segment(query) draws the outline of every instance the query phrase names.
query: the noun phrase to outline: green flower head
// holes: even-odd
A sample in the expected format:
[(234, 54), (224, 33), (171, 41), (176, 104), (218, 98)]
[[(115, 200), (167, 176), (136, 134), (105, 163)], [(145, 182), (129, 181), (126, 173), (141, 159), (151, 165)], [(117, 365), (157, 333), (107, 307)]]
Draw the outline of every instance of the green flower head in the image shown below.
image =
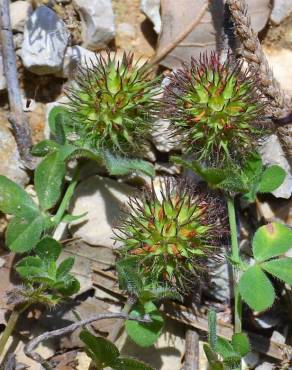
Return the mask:
[(199, 60), (192, 59), (190, 65), (185, 64), (183, 68), (173, 73), (164, 95), (165, 116), (171, 120), (174, 132), (182, 134), (185, 146), (188, 152), (196, 155), (198, 160), (202, 160), (213, 165), (223, 165), (230, 160), (241, 162), (244, 157), (255, 145), (257, 140), (264, 132), (258, 126), (264, 111), (264, 105), (261, 97), (256, 88), (256, 84), (249, 71), (242, 72), (242, 62), (232, 63), (230, 54), (224, 63), (220, 63), (218, 54), (212, 53), (210, 57), (205, 54), (201, 56)]
[(139, 273), (146, 278), (146, 282), (150, 283), (165, 284), (184, 292), (192, 285), (194, 286), (195, 278), (199, 282), (200, 277), (207, 271), (206, 266), (207, 260), (217, 257), (217, 243), (224, 229), (219, 221), (220, 213), (222, 216), (222, 207), (219, 202), (193, 188), (184, 181), (166, 181), (159, 195), (155, 191), (153, 187), (151, 191), (146, 191), (139, 197), (131, 198), (128, 205), (128, 210), (123, 218), (117, 231), (117, 239), (123, 244), (119, 251), (121, 258), (127, 258), (131, 256), (136, 259)]
[(76, 78), (77, 87), (69, 89), (68, 96), (71, 101), (69, 106), (72, 123), (72, 130), (76, 137), (76, 143), (88, 146), (98, 150), (108, 150), (126, 155), (141, 151), (141, 145), (149, 135), (151, 128), (151, 123), (155, 115), (156, 97), (159, 91), (158, 86), (158, 80), (150, 77), (151, 71), (147, 63), (139, 67), (139, 61), (134, 62), (132, 54), (124, 54), (121, 61), (117, 61), (116, 55), (112, 57), (109, 52), (107, 57), (99, 56), (96, 62), (85, 68), (80, 68)]

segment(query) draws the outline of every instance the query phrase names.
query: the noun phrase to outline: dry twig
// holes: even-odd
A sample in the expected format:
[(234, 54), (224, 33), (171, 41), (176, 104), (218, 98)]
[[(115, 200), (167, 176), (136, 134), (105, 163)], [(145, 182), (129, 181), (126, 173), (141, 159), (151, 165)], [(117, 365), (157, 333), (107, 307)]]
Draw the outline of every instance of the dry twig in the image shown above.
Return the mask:
[(260, 43), (257, 34), (252, 30), (250, 17), (247, 12), (246, 0), (227, 0), (234, 23), (234, 30), (238, 37), (242, 45), (240, 52), (242, 56), (248, 63), (250, 68), (255, 72), (258, 77), (260, 85), (262, 91), (269, 100), (271, 105), (271, 113), (274, 119), (287, 115), (289, 102), (280, 86), (278, 82), (274, 77)]
[(183, 366), (183, 370), (198, 370), (199, 368), (199, 335), (197, 331), (193, 328), (189, 328), (186, 332), (186, 338), (185, 361)]
[(14, 48), (13, 37), (11, 27), (9, 5), (9, 0), (0, 0), (0, 7), (1, 12), (0, 17), (0, 24), (1, 28), (0, 32), (2, 48), (3, 60), (5, 75), (7, 81), (7, 85), (10, 108), (10, 112), (9, 121), (11, 124), (20, 155), (25, 164), (28, 168), (32, 169), (34, 161), (29, 151), (32, 144), (30, 128), (27, 120), (24, 114), (22, 106), (22, 101), (20, 93), (17, 73), (16, 60)]
[[(95, 321), (106, 319), (115, 318), (133, 320), (145, 323), (151, 322), (151, 319), (145, 316), (144, 318), (140, 319), (134, 318), (124, 313), (106, 313), (102, 314), (98, 314), (90, 318), (85, 319), (72, 324), (63, 328), (43, 333), (37, 337), (27, 343), (24, 348), (24, 353), (30, 358), (37, 362), (43, 364), (47, 362), (37, 353), (32, 351), (42, 342), (51, 339), (55, 337), (61, 336), (74, 331), (81, 327), (89, 324)], [(46, 368), (49, 368), (48, 364), (46, 364)]]

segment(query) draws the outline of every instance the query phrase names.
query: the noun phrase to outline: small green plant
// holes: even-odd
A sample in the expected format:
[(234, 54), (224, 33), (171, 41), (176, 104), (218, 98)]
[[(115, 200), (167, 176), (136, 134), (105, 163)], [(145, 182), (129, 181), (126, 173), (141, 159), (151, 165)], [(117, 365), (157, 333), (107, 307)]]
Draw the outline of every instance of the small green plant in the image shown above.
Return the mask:
[(254, 149), (256, 142), (256, 138), (263, 135), (258, 123), (264, 111), (264, 105), (253, 78), (249, 72), (242, 73), (242, 62), (231, 63), (231, 54), (223, 64), (219, 60), (219, 56), (214, 52), (209, 57), (204, 53), (199, 60), (192, 59), (190, 65), (186, 65), (175, 72), (169, 78), (170, 82), (167, 86), (164, 94), (165, 116), (172, 122), (174, 131), (181, 135), (188, 152), (196, 155), (197, 159), (222, 168), (230, 160), (241, 163), (247, 152)]
[[(23, 258), (15, 265), (15, 269), (24, 281), (30, 291), (33, 287), (37, 293), (36, 300), (32, 294), (29, 294), (28, 298), (32, 301), (46, 303), (50, 305), (55, 305), (62, 299), (78, 292), (80, 288), (80, 285), (77, 279), (72, 275), (70, 273), (74, 263), (74, 258), (70, 257), (64, 260), (57, 266), (57, 260), (60, 255), (62, 247), (57, 241), (50, 237), (46, 236), (38, 243), (34, 251), (36, 256), (28, 256)], [(21, 294), (25, 294), (25, 290), (21, 290)]]
[(97, 370), (101, 370), (109, 367), (114, 370), (155, 370), (147, 364), (132, 358), (120, 355), (118, 348), (112, 343), (106, 339), (101, 337), (97, 337), (93, 335), (87, 330), (83, 330), (80, 334), (80, 338), (85, 345), (85, 350), (87, 354), (93, 361), (97, 369)]
[(204, 348), (212, 369), (241, 369), (241, 357), (248, 352), (248, 342), (242, 333), (242, 299), (254, 310), (261, 311), (270, 308), (275, 299), (275, 292), (269, 275), (282, 280), (288, 284), (292, 284), (292, 259), (281, 256), (292, 247), (292, 231), (284, 225), (274, 223), (260, 227), (255, 234), (252, 245), (254, 263), (250, 264), (242, 260), (238, 243), (235, 203), (235, 197), (240, 196), (249, 202), (254, 202), (258, 193), (268, 193), (277, 189), (284, 181), (286, 174), (282, 168), (276, 165), (265, 167), (256, 150), (257, 139), (266, 133), (256, 127), (259, 118), (265, 111), (254, 82), (249, 73), (242, 74), (240, 62), (236, 64), (231, 71), (228, 58), (224, 64), (218, 63), (218, 56), (212, 55), (209, 60), (205, 55), (199, 62), (192, 60), (191, 66), (178, 71), (171, 77), (166, 93), (166, 113), (171, 113), (169, 117), (184, 138), (189, 152), (194, 156), (194, 160), (190, 162), (178, 157), (172, 157), (174, 162), (192, 170), (208, 183), (209, 187), (222, 191), (226, 199), (231, 239), (231, 253), (225, 256), (231, 265), (233, 272), (234, 304), (234, 334), (231, 343), (216, 337), (213, 321), (209, 345)]
[(284, 225), (277, 223), (271, 223), (259, 228), (255, 233), (252, 244), (252, 248), (254, 260), (254, 264), (250, 266), (244, 262), (240, 262), (240, 267), (243, 272), (239, 281), (239, 291), (244, 301), (253, 309), (257, 311), (262, 311), (271, 307), (275, 299), (275, 292), (272, 284), (267, 274), (281, 280), (292, 286), (292, 257), (280, 257), (292, 247), (292, 230)]
[(243, 198), (250, 202), (254, 202), (258, 193), (270, 193), (277, 189), (283, 182), (286, 176), (286, 172), (278, 165), (264, 166), (261, 158), (257, 152), (252, 152), (246, 156), (245, 162), (240, 166), (236, 165), (235, 163), (231, 162), (224, 168), (206, 167), (202, 166), (199, 161), (194, 160), (189, 162), (179, 157), (175, 156), (172, 157), (173, 162), (190, 169), (199, 175), (204, 180), (208, 183), (209, 187), (233, 194), (242, 194)]
[(136, 262), (136, 267), (149, 284), (162, 283), (170, 287), (174, 287), (181, 292), (186, 292), (194, 278), (198, 280), (206, 272), (205, 265), (206, 261), (216, 257), (218, 239), (225, 229), (217, 220), (221, 211), (219, 202), (207, 197), (184, 182), (171, 182), (167, 181), (158, 197), (153, 187), (151, 192), (144, 192), (142, 196), (130, 199), (128, 206), (129, 210), (121, 221), (117, 234), (117, 238), (124, 245), (118, 250), (122, 258), (132, 257)]
[(181, 295), (174, 289), (172, 289), (165, 285), (158, 284), (152, 281), (148, 282), (144, 275), (137, 270), (137, 256), (130, 256), (121, 259), (117, 262), (116, 267), (118, 273), (119, 285), (122, 290), (126, 291), (129, 297), (124, 309), (129, 310), (132, 316), (139, 318), (148, 315), (151, 320), (151, 323), (143, 323), (131, 320), (127, 320), (125, 326), (127, 334), (134, 342), (143, 347), (148, 347), (155, 343), (160, 335), (163, 328), (164, 322), (163, 318), (158, 309), (159, 301), (167, 299), (174, 299), (181, 300)]
[(204, 344), (204, 351), (208, 360), (210, 370), (236, 370), (240, 369), (241, 359), (250, 352), (250, 348), (249, 341), (247, 337), (244, 333), (234, 333), (230, 342), (223, 338), (217, 337), (216, 328), (216, 314), (214, 310), (210, 310), (208, 315), (209, 327), (209, 337), (208, 344)]

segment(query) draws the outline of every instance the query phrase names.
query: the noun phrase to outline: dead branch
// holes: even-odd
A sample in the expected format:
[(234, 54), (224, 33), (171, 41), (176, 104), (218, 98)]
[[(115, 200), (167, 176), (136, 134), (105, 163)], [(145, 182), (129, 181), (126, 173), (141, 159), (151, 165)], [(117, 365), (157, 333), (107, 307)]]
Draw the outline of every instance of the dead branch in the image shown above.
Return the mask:
[(9, 122), (11, 123), (13, 132), (21, 158), (26, 166), (31, 169), (33, 168), (33, 157), (31, 156), (29, 151), (32, 144), (30, 128), (23, 111), (18, 79), (17, 73), (16, 58), (14, 48), (13, 38), (10, 19), (9, 0), (0, 0), (0, 5), (1, 9), (0, 16), (0, 33), (2, 48), (3, 60), (5, 76), (7, 81), (7, 86), (10, 108)]
[(134, 318), (125, 313), (105, 313), (103, 314), (98, 314), (89, 318), (76, 322), (66, 327), (46, 332), (33, 339), (26, 344), (24, 348), (24, 353), (30, 358), (39, 363), (43, 365), (46, 363), (46, 368), (49, 368), (49, 366), (43, 358), (37, 353), (32, 351), (42, 342), (51, 339), (55, 337), (61, 336), (74, 331), (81, 327), (89, 324), (95, 321), (106, 319), (114, 318), (123, 319), (133, 320), (145, 323), (151, 322), (150, 318), (146, 316), (140, 319)]
[(150, 61), (151, 65), (157, 64), (168, 54), (182, 41), (186, 38), (186, 37), (198, 24), (201, 20), (205, 13), (208, 7), (208, 2), (207, 0), (205, 4), (202, 8), (201, 11), (197, 17), (191, 23), (181, 34), (168, 45), (164, 48), (162, 49), (160, 53), (153, 57)]
[(184, 364), (182, 369), (185, 370), (199, 370), (199, 335), (197, 331), (193, 328), (189, 328), (186, 332), (186, 338), (185, 336), (186, 341), (185, 348), (185, 359)]

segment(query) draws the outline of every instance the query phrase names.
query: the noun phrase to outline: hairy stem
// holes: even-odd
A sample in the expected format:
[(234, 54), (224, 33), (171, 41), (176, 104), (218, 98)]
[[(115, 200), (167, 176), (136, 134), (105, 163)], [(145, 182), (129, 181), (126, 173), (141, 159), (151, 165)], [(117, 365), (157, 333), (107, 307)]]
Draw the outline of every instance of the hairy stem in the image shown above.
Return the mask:
[[(239, 250), (237, 232), (237, 228), (235, 211), (234, 202), (234, 198), (230, 196), (227, 196), (228, 217), (229, 221), (231, 237), (231, 256), (233, 261), (238, 262), (240, 261)], [(235, 303), (234, 312), (234, 332), (239, 334), (242, 330), (242, 304), (241, 297), (239, 293), (238, 285), (239, 275), (239, 271), (237, 267), (233, 265), (233, 286)]]
[(9, 318), (8, 322), (4, 331), (0, 339), (0, 356), (2, 355), (5, 348), (6, 344), (16, 325), (20, 316), (30, 305), (30, 303), (26, 303), (17, 309), (14, 309)]
[(79, 165), (77, 165), (71, 181), (67, 189), (63, 198), (56, 214), (53, 219), (54, 224), (57, 226), (61, 221), (68, 207), (70, 201), (74, 193), (74, 191), (78, 182), (79, 172), (80, 174), (80, 169)]

